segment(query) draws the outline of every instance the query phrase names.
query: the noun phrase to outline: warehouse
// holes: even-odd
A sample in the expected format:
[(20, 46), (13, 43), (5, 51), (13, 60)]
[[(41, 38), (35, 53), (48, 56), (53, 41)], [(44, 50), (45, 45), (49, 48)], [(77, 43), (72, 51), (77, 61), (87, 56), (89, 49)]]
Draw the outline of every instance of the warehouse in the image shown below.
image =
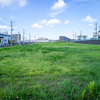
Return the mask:
[(4, 46), (5, 45), (9, 45), (9, 40), (11, 40), (11, 35), (9, 35), (6, 33), (0, 33), (0, 47)]

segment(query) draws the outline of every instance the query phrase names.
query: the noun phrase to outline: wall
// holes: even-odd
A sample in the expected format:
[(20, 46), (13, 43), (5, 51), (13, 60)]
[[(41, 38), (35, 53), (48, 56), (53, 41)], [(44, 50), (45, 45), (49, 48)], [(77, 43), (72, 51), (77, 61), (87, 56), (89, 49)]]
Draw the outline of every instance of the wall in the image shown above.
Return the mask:
[(100, 40), (85, 40), (83, 41), (74, 41), (75, 43), (88, 44), (95, 44), (100, 45)]

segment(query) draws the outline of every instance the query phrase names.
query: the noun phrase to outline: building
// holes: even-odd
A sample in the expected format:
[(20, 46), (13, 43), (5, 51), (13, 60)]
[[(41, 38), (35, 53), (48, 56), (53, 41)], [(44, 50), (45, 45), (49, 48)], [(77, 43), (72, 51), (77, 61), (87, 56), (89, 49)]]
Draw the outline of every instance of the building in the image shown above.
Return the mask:
[(11, 35), (9, 35), (6, 33), (0, 33), (0, 47), (6, 45), (7, 45), (9, 44), (9, 40), (11, 40)]
[(98, 31), (98, 38), (100, 38), (100, 31)]
[(98, 36), (97, 32), (93, 32), (93, 38), (97, 39), (98, 37)]
[(70, 41), (70, 38), (69, 38), (65, 36), (59, 36), (59, 41)]
[(18, 34), (12, 34), (12, 40), (16, 41), (15, 42), (15, 43), (19, 43), (21, 40), (21, 33), (20, 35), (18, 31)]
[(85, 35), (80, 35), (76, 37), (79, 39), (77, 40), (84, 40), (88, 37)]
[(100, 38), (100, 31), (96, 32), (93, 32), (93, 38), (96, 39)]
[(38, 42), (49, 42), (49, 39), (44, 37), (40, 37), (35, 41)]
[(0, 34), (0, 47), (3, 46), (3, 36), (4, 35)]

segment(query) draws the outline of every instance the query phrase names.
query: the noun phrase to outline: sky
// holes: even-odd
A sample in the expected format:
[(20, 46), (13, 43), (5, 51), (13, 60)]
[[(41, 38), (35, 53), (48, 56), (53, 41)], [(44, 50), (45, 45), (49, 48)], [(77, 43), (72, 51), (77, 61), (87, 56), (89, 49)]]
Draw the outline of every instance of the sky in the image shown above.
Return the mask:
[(94, 31), (95, 33), (96, 22), (97, 24), (97, 28), (99, 32), (100, 20), (100, 12), (99, 14), (100, 8), (100, 1), (98, 0), (0, 0), (0, 32), (3, 32), (8, 31), (8, 34), (11, 34), (11, 21), (13, 21), (13, 34), (17, 34), (19, 32), (23, 37), (23, 29), (25, 29), (25, 37), (29, 38), (29, 33), (31, 37), (31, 38), (35, 38), (44, 37), (50, 39), (59, 39), (59, 36), (65, 36), (71, 38), (73, 38), (74, 34), (76, 33), (77, 36), (80, 35), (80, 30), (82, 33), (82, 35), (86, 35), (89, 37), (87, 38), (92, 38), (93, 34)]

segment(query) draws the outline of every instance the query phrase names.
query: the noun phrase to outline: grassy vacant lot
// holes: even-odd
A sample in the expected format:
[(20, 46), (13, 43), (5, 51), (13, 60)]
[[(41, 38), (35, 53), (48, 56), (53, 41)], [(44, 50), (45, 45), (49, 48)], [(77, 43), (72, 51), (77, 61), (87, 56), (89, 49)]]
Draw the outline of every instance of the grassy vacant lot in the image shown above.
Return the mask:
[(58, 42), (54, 43), (48, 43), (38, 44), (28, 45), (0, 48), (0, 100), (100, 100), (100, 46), (98, 45), (91, 45), (77, 44), (66, 42)]

